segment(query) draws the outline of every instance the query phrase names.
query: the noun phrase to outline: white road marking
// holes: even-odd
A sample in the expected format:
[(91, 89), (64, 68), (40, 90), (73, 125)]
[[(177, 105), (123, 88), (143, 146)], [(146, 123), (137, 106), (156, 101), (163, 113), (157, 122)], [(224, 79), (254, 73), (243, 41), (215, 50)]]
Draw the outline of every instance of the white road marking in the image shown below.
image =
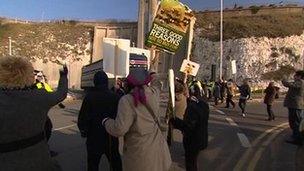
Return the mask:
[(243, 147), (247, 148), (251, 147), (251, 145), (248, 139), (245, 134), (241, 133), (237, 133), (239, 139)]
[[(245, 153), (243, 153), (242, 157), (241, 157), (236, 165), (233, 170), (236, 171), (242, 170), (245, 165), (249, 163), (247, 162), (250, 161), (249, 157), (251, 156), (249, 155), (253, 153), (257, 150), (254, 148), (248, 148)], [(252, 142), (252, 146), (254, 147), (261, 142), (264, 137), (265, 137), (273, 131), (277, 129), (280, 129), (288, 126), (288, 123), (284, 123), (275, 127), (268, 129)]]
[(215, 111), (223, 115), (224, 115), (226, 114), (222, 111), (217, 109)]
[(57, 131), (69, 128), (76, 126), (76, 124), (71, 124), (73, 125), (69, 125), (67, 126), (54, 129), (53, 131)]
[(236, 126), (238, 126), (231, 118), (227, 117), (225, 118), (229, 123), (230, 125), (238, 127)]

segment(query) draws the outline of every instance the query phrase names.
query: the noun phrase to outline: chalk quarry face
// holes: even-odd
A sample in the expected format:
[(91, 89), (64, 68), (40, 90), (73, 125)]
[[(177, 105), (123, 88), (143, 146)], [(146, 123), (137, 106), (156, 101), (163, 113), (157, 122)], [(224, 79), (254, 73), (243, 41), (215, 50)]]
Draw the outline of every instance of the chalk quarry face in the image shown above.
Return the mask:
[[(237, 69), (237, 79), (251, 78), (255, 83), (266, 84), (262, 77), (262, 75), (268, 72), (278, 70), (282, 66), (291, 66), (297, 69), (303, 69), (304, 64), (303, 63), (304, 37), (304, 33), (299, 36), (293, 36), (282, 38), (266, 38), (268, 37), (254, 38), (256, 37), (237, 39), (233, 40), (231, 39), (224, 41), (223, 68), (223, 75), (227, 78), (234, 78), (231, 73), (231, 61), (236, 59)], [(201, 64), (198, 76), (201, 78), (210, 78), (211, 72), (211, 64), (219, 64), (219, 58), (220, 54), (219, 47), (220, 46), (219, 42), (213, 42), (198, 36), (194, 36), (193, 60)]]

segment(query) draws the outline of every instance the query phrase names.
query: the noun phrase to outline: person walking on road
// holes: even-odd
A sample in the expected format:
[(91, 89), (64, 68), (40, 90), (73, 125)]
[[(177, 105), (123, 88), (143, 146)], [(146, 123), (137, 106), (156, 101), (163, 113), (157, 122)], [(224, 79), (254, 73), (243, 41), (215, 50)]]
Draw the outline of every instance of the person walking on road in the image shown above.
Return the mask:
[(288, 108), (289, 123), (290, 127), (292, 130), (292, 137), (290, 140), (286, 140), (286, 142), (291, 143), (297, 145), (302, 145), (303, 143), (303, 138), (300, 133), (299, 131), (299, 127), (300, 123), (303, 118), (304, 102), (304, 71), (297, 71), (294, 76), (294, 80), (293, 82), (289, 82), (285, 79), (282, 80), (283, 87), (284, 86), (288, 88), (288, 90), (284, 102), (284, 106)]
[(119, 152), (119, 143), (118, 138), (110, 136), (105, 129), (101, 124), (104, 113), (111, 118), (115, 118), (116, 115), (119, 98), (115, 93), (108, 89), (108, 78), (105, 72), (99, 70), (94, 76), (94, 83), (95, 87), (87, 93), (84, 99), (79, 113), (78, 122), (78, 127), (81, 133), (81, 136), (86, 139), (88, 171), (98, 171), (100, 160), (103, 154), (105, 154), (110, 164), (111, 168), (115, 171), (122, 171), (122, 164)]
[(248, 81), (246, 78), (244, 81), (243, 79), (243, 84), (240, 86), (237, 85), (238, 88), (240, 93), (239, 102), (239, 106), (241, 110), (243, 118), (244, 117), (246, 117), (246, 114), (245, 113), (247, 100), (249, 100), (251, 96), (251, 89), (248, 83)]
[(197, 159), (199, 152), (207, 147), (208, 143), (208, 129), (209, 109), (209, 104), (200, 98), (200, 91), (199, 87), (195, 86), (190, 91), (190, 97), (187, 102), (187, 106), (185, 114), (183, 120), (179, 118), (175, 117), (170, 120), (174, 127), (182, 131), (183, 135), (183, 143), (185, 151), (185, 155), (186, 171), (198, 171), (197, 163)]
[(224, 103), (225, 99), (225, 97), (227, 90), (227, 83), (225, 79), (220, 79), (219, 84), (220, 84), (220, 88), (221, 98), (220, 96), (221, 103)]
[(114, 136), (119, 137), (124, 136), (123, 162), (123, 171), (168, 171), (171, 166), (171, 158), (167, 142), (162, 132), (160, 124), (159, 101), (160, 103), (159, 93), (158, 89), (152, 86), (149, 86), (150, 81), (152, 80), (152, 76), (145, 70), (141, 68), (138, 68), (131, 71), (127, 78), (127, 87), (129, 87), (130, 92), (121, 98), (119, 102), (117, 115), (115, 120), (107, 117), (103, 119), (102, 123), (105, 127), (108, 133)]
[(264, 93), (265, 93), (264, 102), (267, 106), (268, 119), (266, 120), (270, 121), (275, 120), (275, 117), (272, 107), (274, 100), (278, 97), (279, 89), (278, 87), (274, 86), (274, 82), (270, 82), (268, 86), (265, 90)]
[(215, 82), (213, 93), (214, 100), (215, 104), (215, 106), (217, 106), (219, 101), (221, 98), (221, 90), (220, 83), (219, 82)]
[(232, 99), (234, 95), (234, 87), (235, 87), (232, 79), (229, 79), (226, 85), (227, 87), (227, 93), (226, 104), (226, 108), (229, 108), (231, 103), (232, 107), (233, 105), (233, 108), (235, 108), (235, 104)]
[(62, 71), (60, 71), (60, 77), (57, 90), (51, 93), (49, 93), (44, 90), (39, 90), (34, 83), (35, 82), (33, 73), (34, 71), (33, 67), (29, 60), (24, 58), (9, 56), (11, 57), (0, 57), (0, 64), (0, 126), (0, 170), (7, 171), (57, 171), (62, 170), (55, 160), (51, 158), (44, 131), (44, 126), (46, 122), (48, 111), (54, 106), (66, 98), (68, 90), (68, 82), (67, 78), (68, 70), (66, 66), (64, 66)]

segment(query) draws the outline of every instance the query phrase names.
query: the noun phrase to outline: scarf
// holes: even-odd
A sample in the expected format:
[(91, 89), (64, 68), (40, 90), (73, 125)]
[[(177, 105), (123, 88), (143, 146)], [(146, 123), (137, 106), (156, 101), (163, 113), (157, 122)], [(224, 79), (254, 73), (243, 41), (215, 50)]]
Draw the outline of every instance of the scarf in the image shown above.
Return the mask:
[(134, 87), (131, 93), (132, 96), (134, 101), (135, 107), (137, 107), (138, 103), (146, 104), (147, 101), (146, 98), (144, 87), (144, 85), (148, 85), (151, 81), (152, 79), (151, 75), (148, 75), (143, 82), (138, 81), (133, 75), (129, 75), (127, 78), (127, 83), (132, 87)]

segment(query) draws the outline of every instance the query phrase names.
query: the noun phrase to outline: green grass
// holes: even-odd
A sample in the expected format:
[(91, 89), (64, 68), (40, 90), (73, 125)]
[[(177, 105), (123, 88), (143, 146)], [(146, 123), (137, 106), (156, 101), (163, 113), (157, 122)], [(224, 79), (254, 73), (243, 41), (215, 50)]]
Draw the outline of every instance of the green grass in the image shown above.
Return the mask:
[[(14, 50), (15, 55), (22, 56), (30, 58), (34, 57), (39, 59), (43, 59), (45, 62), (50, 60), (51, 61), (56, 58), (60, 58), (65, 59), (67, 56), (66, 52), (69, 51), (71, 52), (70, 56), (77, 58), (77, 56), (83, 54), (87, 43), (92, 41), (93, 33), (93, 27), (87, 26), (79, 25), (75, 22), (70, 22), (66, 23), (48, 23), (26, 24), (16, 23), (4, 24), (0, 25), (0, 56), (6, 54), (7, 52), (8, 41), (8, 37), (11, 37), (13, 41), (12, 46)], [(66, 46), (67, 44), (73, 47)]]

